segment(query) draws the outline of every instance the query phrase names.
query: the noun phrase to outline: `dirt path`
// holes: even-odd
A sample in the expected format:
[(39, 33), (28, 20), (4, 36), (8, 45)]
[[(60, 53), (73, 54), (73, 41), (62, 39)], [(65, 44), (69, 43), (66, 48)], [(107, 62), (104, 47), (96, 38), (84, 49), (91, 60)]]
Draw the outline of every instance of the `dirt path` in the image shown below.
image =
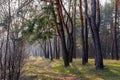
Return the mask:
[(23, 72), (23, 76), (21, 80), (76, 80), (76, 77), (73, 75), (64, 73), (58, 72), (53, 69), (53, 65), (52, 62), (48, 61), (49, 60), (39, 59), (30, 59), (30, 61), (29, 59), (25, 65), (25, 68), (23, 70), (24, 74)]

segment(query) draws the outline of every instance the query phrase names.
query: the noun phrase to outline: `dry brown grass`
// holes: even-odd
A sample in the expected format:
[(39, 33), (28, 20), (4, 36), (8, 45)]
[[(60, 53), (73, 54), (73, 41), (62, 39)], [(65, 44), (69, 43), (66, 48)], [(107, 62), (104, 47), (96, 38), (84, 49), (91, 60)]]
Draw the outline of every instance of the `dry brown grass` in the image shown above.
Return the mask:
[(95, 70), (94, 64), (94, 60), (92, 59), (90, 59), (88, 64), (84, 66), (82, 65), (81, 64), (81, 60), (79, 59), (74, 60), (74, 61), (71, 65), (70, 63), (70, 67), (66, 68), (63, 67), (63, 61), (61, 60), (56, 60), (52, 61), (44, 59), (38, 58), (30, 58), (27, 62), (23, 69), (24, 74), (23, 72), (22, 79), (20, 80), (120, 80), (120, 61), (110, 60), (105, 60), (104, 63), (106, 67), (104, 70)]

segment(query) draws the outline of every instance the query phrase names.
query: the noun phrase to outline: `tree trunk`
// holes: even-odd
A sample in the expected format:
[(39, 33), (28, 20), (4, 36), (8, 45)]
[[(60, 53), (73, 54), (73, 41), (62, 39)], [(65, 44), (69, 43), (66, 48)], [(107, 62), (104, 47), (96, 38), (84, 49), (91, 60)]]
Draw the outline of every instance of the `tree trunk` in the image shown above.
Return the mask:
[(86, 18), (84, 23), (83, 20), (84, 22), (83, 18), (82, 5), (82, 0), (80, 0), (80, 8), (79, 6), (80, 11), (80, 15), (81, 29), (81, 33), (82, 47), (82, 64), (85, 65), (88, 61), (88, 37), (87, 24), (87, 20)]
[(49, 38), (49, 50), (51, 62), (53, 60), (53, 56), (52, 49), (51, 40)]
[(114, 30), (114, 36), (113, 34), (114, 40), (115, 52), (116, 60), (119, 60), (118, 50), (118, 46), (117, 35), (117, 20), (118, 16), (117, 18), (118, 11), (118, 8), (119, 0), (115, 0), (115, 17)]
[(85, 32), (84, 37), (85, 35), (84, 39), (85, 37), (85, 62), (88, 63), (88, 30), (87, 23), (87, 19), (85, 19), (85, 25), (84, 23), (85, 28)]
[[(67, 32), (67, 35), (69, 32), (67, 26), (65, 23), (64, 18), (62, 12), (61, 4), (60, 4), (59, 0), (55, 1), (58, 3), (56, 5), (58, 18), (59, 22), (59, 25), (57, 27), (59, 35), (61, 40), (62, 50), (63, 54), (64, 66), (67, 67), (69, 66), (69, 51), (68, 53), (66, 42), (64, 28), (65, 28)], [(68, 36), (69, 36), (70, 35), (68, 35)]]
[(60, 25), (60, 30), (59, 28), (61, 35), (61, 41), (63, 54), (64, 64), (65, 67), (68, 67), (69, 65), (69, 53), (68, 53), (66, 45), (64, 32), (63, 27), (61, 21), (59, 27)]
[[(94, 44), (96, 55), (95, 53), (96, 57), (95, 55), (95, 61), (96, 69), (103, 69), (104, 65), (103, 67), (103, 60), (101, 48), (100, 38), (99, 34), (100, 20), (100, 11), (99, 4), (99, 0), (95, 1), (97, 0), (92, 0), (91, 3), (91, 9), (92, 13), (91, 22), (94, 35)], [(97, 12), (97, 17), (96, 15)], [(97, 6), (96, 7), (96, 5), (97, 5)]]
[(74, 41), (73, 48), (73, 58), (76, 58), (76, 5), (77, 1), (75, 0), (74, 0), (73, 7), (73, 28), (74, 26), (73, 31), (73, 43)]

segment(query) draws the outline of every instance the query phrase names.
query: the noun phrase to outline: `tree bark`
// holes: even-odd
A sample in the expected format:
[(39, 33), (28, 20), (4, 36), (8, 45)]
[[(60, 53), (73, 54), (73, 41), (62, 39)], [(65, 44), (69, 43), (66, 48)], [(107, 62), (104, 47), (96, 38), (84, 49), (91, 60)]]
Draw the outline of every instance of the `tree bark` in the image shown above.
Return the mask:
[[(103, 67), (103, 60), (101, 48), (100, 38), (99, 34), (100, 20), (100, 11), (99, 4), (99, 0), (95, 1), (97, 0), (92, 0), (91, 3), (91, 9), (92, 13), (91, 18), (91, 22), (94, 35), (94, 39), (95, 51), (96, 52), (95, 55), (95, 61), (96, 69), (103, 69), (104, 65)], [(97, 6), (96, 7), (96, 5), (97, 5)], [(97, 14), (97, 15), (96, 16), (96, 14)]]
[(80, 0), (80, 6), (79, 7), (80, 11), (80, 15), (81, 29), (81, 33), (82, 47), (82, 64), (85, 65), (88, 61), (88, 37), (87, 24), (87, 19), (84, 20), (83, 18), (82, 5), (82, 0)]
[(114, 26), (113, 30), (114, 30), (113, 36), (114, 40), (113, 38), (114, 41), (115, 51), (116, 60), (119, 60), (118, 50), (118, 46), (117, 35), (117, 20), (118, 16), (117, 18), (118, 10), (118, 8), (119, 0), (115, 0), (115, 19)]

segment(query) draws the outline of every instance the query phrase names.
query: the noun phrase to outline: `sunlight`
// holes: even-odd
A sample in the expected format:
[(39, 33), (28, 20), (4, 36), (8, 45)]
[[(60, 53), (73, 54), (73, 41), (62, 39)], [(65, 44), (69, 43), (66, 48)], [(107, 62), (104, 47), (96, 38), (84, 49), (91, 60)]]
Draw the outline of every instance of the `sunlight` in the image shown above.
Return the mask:
[(100, 0), (100, 3), (103, 5), (105, 5), (106, 2), (110, 2), (110, 0)]

